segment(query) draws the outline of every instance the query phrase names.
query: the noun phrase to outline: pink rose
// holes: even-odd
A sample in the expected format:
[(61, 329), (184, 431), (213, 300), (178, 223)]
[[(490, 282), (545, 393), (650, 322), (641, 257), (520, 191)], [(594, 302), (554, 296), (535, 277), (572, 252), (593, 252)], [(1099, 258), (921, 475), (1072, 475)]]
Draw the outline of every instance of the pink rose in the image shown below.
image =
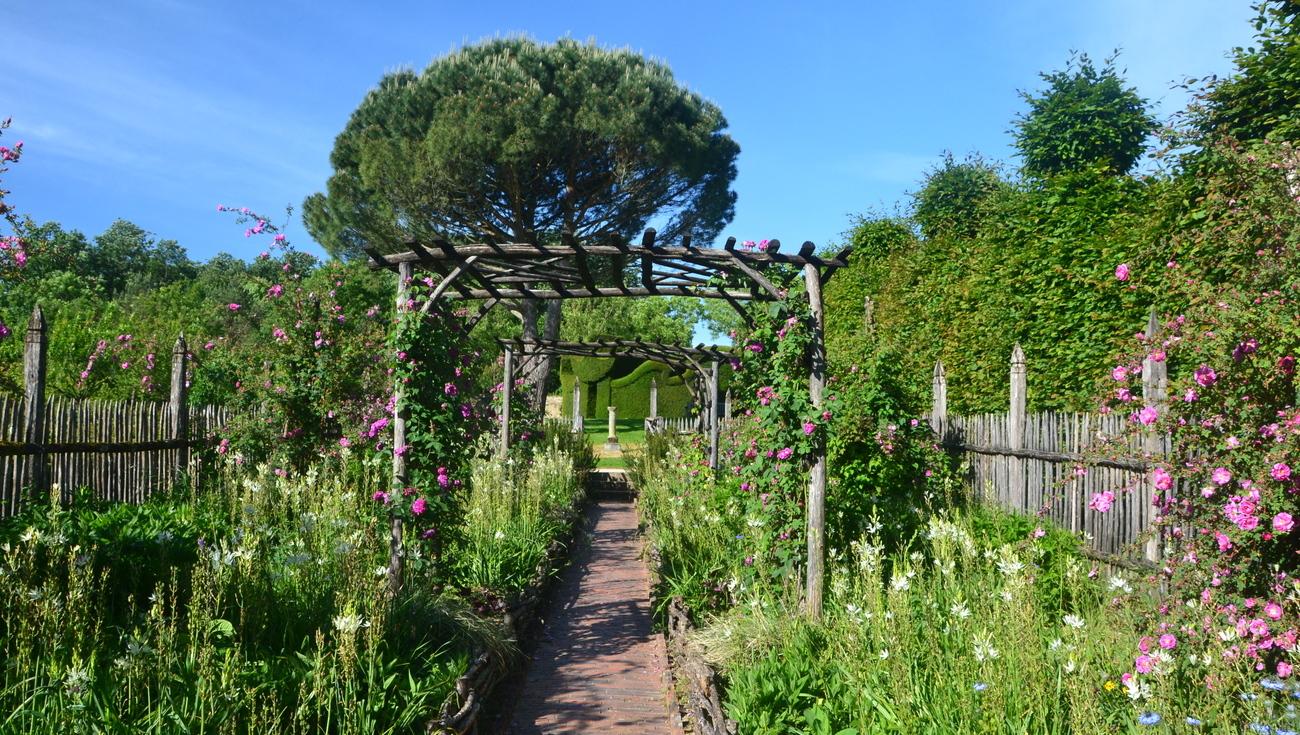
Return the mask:
[(1207, 365), (1203, 364), (1194, 371), (1194, 379), (1196, 383), (1202, 387), (1207, 387), (1213, 384), (1217, 380), (1217, 375), (1213, 369)]
[(1155, 487), (1160, 490), (1168, 490), (1172, 488), (1173, 482), (1172, 476), (1162, 467), (1156, 467), (1152, 474)]
[(1271, 477), (1275, 480), (1281, 482), (1288, 480), (1291, 475), (1291, 468), (1286, 464), (1280, 462), (1273, 465), (1270, 472)]
[(1108, 490), (1103, 492), (1093, 494), (1088, 507), (1093, 510), (1104, 513), (1108, 511), (1112, 506), (1115, 498), (1113, 491)]
[(1166, 634), (1160, 636), (1158, 641), (1161, 648), (1168, 650), (1171, 650), (1175, 648), (1177, 644), (1177, 640), (1174, 635), (1166, 633)]
[(1280, 512), (1272, 518), (1272, 526), (1274, 531), (1278, 533), (1289, 533), (1293, 528), (1294, 524), (1293, 517), (1288, 512)]
[(1135, 414), (1137, 421), (1146, 426), (1155, 424), (1159, 416), (1157, 409), (1152, 406), (1146, 406), (1140, 410), (1137, 414)]
[(1119, 282), (1128, 281), (1130, 276), (1130, 267), (1125, 263), (1120, 263), (1115, 270), (1115, 277)]
[(1232, 475), (1230, 471), (1223, 467), (1218, 467), (1212, 471), (1211, 478), (1215, 484), (1221, 486), (1225, 485), (1231, 481)]

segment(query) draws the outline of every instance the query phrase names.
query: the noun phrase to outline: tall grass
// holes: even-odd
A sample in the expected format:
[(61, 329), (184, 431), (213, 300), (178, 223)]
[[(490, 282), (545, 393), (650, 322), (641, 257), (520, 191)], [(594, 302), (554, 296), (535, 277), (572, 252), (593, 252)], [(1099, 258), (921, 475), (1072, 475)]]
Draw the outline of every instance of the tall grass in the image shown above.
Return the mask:
[[(575, 467), (574, 457), (563, 448), (561, 439), (556, 438), (548, 445), (537, 450), (526, 464), (513, 459), (502, 462), (494, 458), (479, 458), (473, 463), (461, 540), (453, 556), (457, 569), (456, 579), (473, 593), (490, 598), (489, 603), (507, 603), (526, 588), (545, 559), (552, 543), (565, 535), (573, 521), (584, 496), (584, 470)], [(590, 458), (590, 447), (583, 444)]]
[[(634, 475), (663, 579), (660, 596), (682, 594), (702, 624), (689, 643), (724, 675), (725, 707), (742, 734), (988, 733), (1291, 732), (1299, 729), (1300, 688), (1253, 672), (1230, 654), (1237, 640), (1232, 631), (1211, 631), (1210, 643), (1197, 649), (1183, 643), (1168, 651), (1150, 643), (1157, 671), (1149, 686), (1125, 682), (1124, 673), (1133, 671), (1139, 630), (1151, 630), (1149, 595), (1159, 591), (1131, 573), (1096, 566), (1081, 553), (1080, 539), (1033, 519), (963, 502), (923, 509), (921, 519), (871, 518), (867, 536), (828, 554), (828, 587), (823, 621), (813, 622), (801, 612), (798, 590), (747, 587), (736, 535), (744, 532), (742, 514), (726, 484), (690, 472), (679, 447), (669, 446), (636, 459)], [(897, 542), (897, 526), (920, 529)], [(1168, 600), (1168, 604), (1200, 605), (1199, 601)]]
[[(495, 626), (476, 620), (460, 601), (435, 594), (428, 578), (414, 573), (397, 600), (387, 596), (381, 571), (385, 564), (384, 525), (368, 496), (385, 480), (381, 465), (352, 461), (327, 461), (301, 477), (280, 478), (266, 468), (230, 470), (208, 495), (159, 497), (139, 506), (66, 510), (54, 503), (8, 524), (0, 561), (0, 713), (0, 733), (157, 732), (395, 733), (416, 731), (449, 691), (472, 645), (502, 637)], [(105, 517), (121, 523), (106, 527)]]

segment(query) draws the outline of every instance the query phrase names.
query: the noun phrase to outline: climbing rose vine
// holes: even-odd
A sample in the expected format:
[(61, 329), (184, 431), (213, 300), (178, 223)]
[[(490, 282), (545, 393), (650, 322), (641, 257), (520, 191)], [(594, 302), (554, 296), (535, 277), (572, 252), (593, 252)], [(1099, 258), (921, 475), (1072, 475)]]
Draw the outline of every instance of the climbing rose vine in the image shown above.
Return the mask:
[[(1295, 184), (1298, 156), (1288, 145), (1264, 145), (1252, 150), (1216, 150), (1221, 174), (1208, 182), (1204, 208), (1208, 225), (1174, 247), (1204, 247), (1207, 239), (1226, 249), (1248, 245), (1256, 256), (1249, 281), (1215, 289), (1182, 271), (1175, 259), (1157, 273), (1130, 272), (1127, 277), (1152, 284), (1187, 308), (1165, 318), (1157, 335), (1140, 334), (1108, 376), (1108, 410), (1122, 411), (1137, 429), (1170, 433), (1173, 452), (1150, 471), (1165, 555), (1160, 572), (1168, 591), (1150, 613), (1149, 632), (1137, 642), (1127, 683), (1140, 697), (1145, 679), (1186, 675), (1216, 686), (1206, 661), (1235, 662), (1261, 673), (1286, 679), (1295, 669), (1300, 638), (1300, 528), (1300, 411), (1296, 404), (1296, 360), (1300, 353), (1300, 254), (1297, 250), (1300, 193)], [(1171, 376), (1166, 405), (1142, 405), (1139, 366), (1144, 359), (1168, 362)], [(1107, 512), (1114, 492), (1091, 499), (1094, 512)]]

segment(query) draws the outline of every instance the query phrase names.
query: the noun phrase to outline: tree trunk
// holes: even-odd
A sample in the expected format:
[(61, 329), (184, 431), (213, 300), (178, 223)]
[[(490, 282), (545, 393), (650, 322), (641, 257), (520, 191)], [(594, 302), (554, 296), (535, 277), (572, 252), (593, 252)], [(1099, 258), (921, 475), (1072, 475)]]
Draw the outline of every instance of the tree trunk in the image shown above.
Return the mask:
[[(534, 361), (532, 365), (533, 369), (532, 382), (534, 392), (532, 396), (533, 406), (538, 415), (544, 415), (548, 380), (554, 369), (557, 359), (556, 355), (548, 353), (541, 359)], [(560, 330), (562, 300), (550, 300), (546, 306), (546, 314), (543, 330), (542, 339), (553, 341), (558, 339)]]

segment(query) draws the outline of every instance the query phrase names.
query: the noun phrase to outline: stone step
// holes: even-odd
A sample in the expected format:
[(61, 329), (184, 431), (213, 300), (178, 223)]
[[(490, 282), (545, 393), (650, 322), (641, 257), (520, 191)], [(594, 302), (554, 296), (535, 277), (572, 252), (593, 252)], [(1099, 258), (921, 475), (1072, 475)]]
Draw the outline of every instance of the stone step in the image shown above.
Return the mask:
[(598, 500), (614, 500), (631, 501), (636, 497), (624, 471), (599, 470), (588, 474), (587, 493), (588, 497)]

